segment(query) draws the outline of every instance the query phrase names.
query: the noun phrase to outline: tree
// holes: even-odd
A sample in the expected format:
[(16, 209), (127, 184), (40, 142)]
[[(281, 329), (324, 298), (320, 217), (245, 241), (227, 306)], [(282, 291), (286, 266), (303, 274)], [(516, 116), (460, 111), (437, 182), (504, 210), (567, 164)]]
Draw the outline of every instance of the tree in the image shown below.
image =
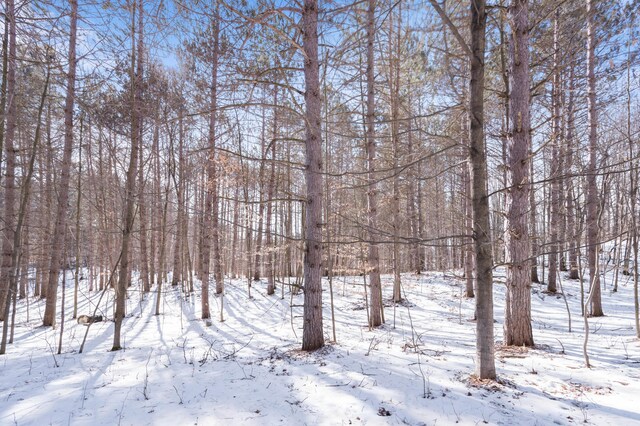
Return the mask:
[(76, 54), (77, 10), (77, 0), (70, 0), (71, 10), (71, 15), (69, 43), (69, 68), (67, 74), (67, 89), (65, 103), (65, 127), (63, 157), (56, 217), (51, 246), (51, 261), (49, 267), (49, 274), (47, 290), (47, 299), (43, 321), (43, 326), (54, 326), (56, 319), (57, 292), (60, 266), (63, 259), (66, 227), (67, 227), (71, 159), (73, 148), (73, 120), (75, 96)]
[[(114, 335), (112, 351), (121, 350), (121, 328), (125, 313), (125, 305), (127, 288), (129, 279), (130, 249), (130, 240), (135, 218), (135, 199), (136, 169), (138, 161), (139, 148), (141, 143), (141, 126), (142, 108), (141, 102), (142, 96), (143, 52), (144, 52), (143, 37), (144, 11), (143, 0), (134, 0), (131, 4), (131, 35), (132, 40), (130, 80), (131, 118), (131, 150), (125, 184), (125, 199), (123, 217), (122, 238), (120, 254), (120, 266), (118, 278), (116, 285), (116, 301)], [(137, 53), (136, 50), (136, 7), (138, 12), (137, 35)]]
[[(398, 51), (396, 55), (391, 52), (392, 48), (393, 22), (393, 12), (389, 17), (390, 26), (389, 43), (390, 45), (389, 76), (391, 130), (391, 136), (393, 165), (393, 169), (397, 171), (400, 166), (399, 162), (400, 152), (400, 62), (399, 56), (401, 47), (401, 10), (398, 10), (398, 27), (396, 36), (397, 48)], [(399, 239), (401, 222), (400, 207), (400, 202), (399, 173), (394, 172), (392, 183), (392, 207), (393, 221), (392, 225), (393, 233), (393, 243), (392, 247), (393, 255), (393, 273), (394, 277), (393, 292), (393, 301), (397, 303), (401, 301), (401, 274), (400, 243)], [(402, 3), (399, 3), (398, 9), (401, 9)]]
[(305, 109), (305, 165), (306, 191), (306, 214), (304, 226), (305, 238), (304, 273), (304, 292), (303, 335), (302, 350), (311, 351), (324, 347), (322, 312), (322, 284), (321, 279), (323, 250), (322, 245), (322, 175), (323, 165), (321, 131), (321, 109), (322, 103), (320, 89), (318, 51), (318, 0), (304, 0), (302, 12), (302, 35), (304, 53)]
[(593, 0), (587, 0), (586, 18), (587, 22), (587, 88), (588, 134), (589, 146), (588, 150), (589, 158), (587, 173), (587, 216), (586, 220), (588, 251), (588, 264), (593, 293), (590, 297), (590, 315), (595, 316), (604, 316), (602, 308), (600, 281), (598, 262), (599, 244), (599, 200), (597, 184), (597, 117), (595, 65), (596, 33), (595, 4)]
[(474, 226), (475, 267), (477, 288), (476, 297), (476, 374), (481, 379), (496, 379), (494, 352), (493, 305), (493, 260), (491, 247), (487, 185), (487, 173), (486, 150), (484, 138), (484, 95), (486, 24), (485, 0), (470, 0), (470, 26), (471, 40), (469, 100), (470, 130), (469, 162), (471, 182), (471, 192)]
[(374, 58), (375, 24), (375, 16), (376, 0), (368, 0), (367, 16), (366, 85), (367, 89), (366, 108), (366, 131), (365, 135), (367, 162), (367, 195), (368, 209), (367, 222), (369, 243), (368, 252), (368, 265), (370, 289), (370, 303), (369, 324), (372, 328), (382, 325), (381, 311), (383, 310), (379, 261), (379, 253), (377, 239), (378, 228), (377, 219), (378, 212), (377, 201), (376, 169), (375, 165), (376, 161), (375, 120), (375, 93), (374, 89), (375, 81)]
[[(14, 234), (12, 260), (11, 267), (8, 278), (8, 286), (9, 290), (6, 299), (4, 309), (7, 315), (7, 317), (3, 324), (2, 337), (0, 345), (0, 354), (6, 354), (7, 336), (9, 325), (9, 308), (13, 299), (14, 307), (11, 320), (11, 337), (9, 343), (12, 343), (13, 337), (13, 331), (15, 323), (15, 299), (17, 295), (17, 290), (18, 272), (20, 268), (21, 259), (23, 255), (23, 245), (24, 241), (28, 240), (27, 233), (22, 231), (26, 221), (31, 185), (38, 145), (40, 141), (42, 117), (49, 87), (51, 68), (47, 58), (47, 64), (46, 75), (38, 110), (36, 126), (27, 168), (27, 173), (23, 180), (17, 219), (16, 228)], [(25, 297), (26, 289), (21, 288), (21, 298)], [(47, 56), (49, 56), (49, 49), (46, 49)]]
[(429, 0), (443, 21), (449, 26), (460, 45), (467, 55), (470, 65), (469, 90), (469, 152), (468, 163), (471, 183), (470, 190), (473, 221), (474, 267), (477, 288), (475, 300), (476, 314), (476, 375), (481, 379), (496, 379), (493, 319), (493, 260), (490, 230), (489, 207), (487, 188), (487, 165), (484, 126), (484, 96), (486, 29), (486, 2), (482, 0), (470, 0), (470, 17), (469, 26), (471, 38), (470, 46), (466, 43), (463, 37), (436, 0)]
[(15, 229), (15, 202), (16, 196), (15, 173), (15, 154), (14, 145), (16, 130), (16, 64), (17, 60), (16, 49), (16, 14), (14, 0), (6, 0), (6, 24), (8, 28), (8, 48), (6, 74), (7, 78), (7, 92), (6, 127), (4, 137), (5, 160), (6, 164), (5, 169), (4, 214), (4, 235), (2, 247), (2, 259), (0, 273), (0, 320), (6, 320), (5, 302), (9, 296), (9, 277), (13, 252), (13, 245)]
[(274, 253), (272, 230), (272, 220), (274, 204), (273, 200), (275, 191), (276, 181), (276, 173), (275, 169), (276, 159), (276, 153), (278, 134), (278, 87), (274, 88), (274, 97), (273, 128), (272, 139), (269, 145), (271, 153), (270, 170), (267, 194), (266, 231), (266, 238), (267, 256), (266, 271), (268, 283), (267, 290), (267, 295), (273, 295), (275, 290)]
[[(565, 198), (567, 215), (567, 227), (569, 240), (569, 251), (568, 255), (569, 265), (569, 278), (574, 280), (579, 278), (577, 255), (577, 240), (575, 206), (576, 201), (574, 194), (574, 179), (567, 179), (568, 183), (567, 194)], [(575, 114), (574, 99), (575, 83), (573, 54), (570, 58), (571, 65), (569, 73), (569, 78), (567, 116), (567, 131), (566, 135), (567, 143), (567, 148), (566, 169), (569, 174), (573, 173), (574, 153), (573, 154), (575, 142), (574, 139)]]
[(529, 194), (530, 187), (529, 166), (530, 130), (529, 30), (528, 0), (512, 0), (509, 10), (509, 21), (512, 28), (509, 43), (509, 72), (510, 80), (509, 107), (511, 125), (508, 142), (508, 156), (509, 186), (507, 196), (508, 211), (507, 216), (506, 240), (507, 272), (505, 304), (504, 339), (505, 345), (526, 346), (534, 346), (531, 324), (530, 275), (529, 257), (530, 249), (528, 222)]
[(222, 293), (222, 269), (220, 251), (218, 213), (219, 204), (218, 195), (218, 173), (216, 161), (216, 137), (218, 93), (218, 68), (220, 52), (219, 28), (219, 4), (216, 0), (214, 13), (211, 19), (212, 41), (210, 56), (211, 73), (209, 97), (209, 108), (208, 137), (205, 197), (205, 204), (203, 225), (202, 265), (202, 319), (210, 318), (210, 312), (208, 292), (209, 287), (210, 249), (213, 244), (214, 258), (214, 278), (216, 282), (216, 293)]
[(560, 226), (560, 210), (561, 206), (560, 195), (561, 188), (560, 179), (561, 168), (560, 161), (560, 148), (562, 132), (561, 125), (561, 98), (559, 28), (560, 9), (558, 6), (555, 13), (553, 36), (553, 74), (552, 97), (552, 135), (551, 156), (550, 219), (549, 223), (550, 231), (550, 241), (548, 258), (549, 260), (549, 267), (547, 285), (547, 291), (554, 294), (557, 290), (557, 275), (559, 267), (558, 261), (559, 257), (559, 249), (560, 245), (558, 239)]

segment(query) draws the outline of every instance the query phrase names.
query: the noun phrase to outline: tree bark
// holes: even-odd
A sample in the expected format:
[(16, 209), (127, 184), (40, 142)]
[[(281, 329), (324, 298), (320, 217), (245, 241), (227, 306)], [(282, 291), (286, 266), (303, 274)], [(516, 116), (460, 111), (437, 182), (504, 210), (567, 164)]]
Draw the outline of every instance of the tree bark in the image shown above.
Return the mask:
[[(391, 116), (391, 131), (393, 164), (394, 172), (392, 184), (393, 192), (393, 200), (392, 204), (393, 218), (393, 274), (394, 278), (393, 291), (393, 302), (401, 302), (401, 280), (400, 243), (399, 239), (401, 222), (400, 211), (400, 198), (399, 175), (398, 170), (400, 158), (400, 94), (400, 62), (399, 57), (391, 55), (390, 66)], [(399, 54), (401, 38), (400, 35), (400, 18), (398, 18), (397, 48)], [(390, 35), (393, 30), (393, 11), (389, 19), (391, 28)], [(397, 7), (401, 9), (401, 1)], [(381, 313), (384, 321), (384, 312)]]
[[(9, 42), (9, 29), (10, 25), (8, 15), (8, 8), (5, 17), (2, 44), (2, 80), (0, 86), (0, 154), (3, 150), (5, 137), (5, 123), (7, 102), (8, 64), (9, 50), (8, 46)], [(0, 157), (0, 171), (1, 169), (2, 160)]]
[(322, 317), (322, 284), (321, 279), (323, 250), (322, 243), (322, 172), (321, 107), (322, 103), (320, 90), (318, 52), (318, 0), (304, 0), (302, 16), (302, 30), (303, 34), (305, 97), (305, 148), (306, 168), (305, 172), (307, 193), (306, 202), (307, 207), (304, 226), (305, 236), (304, 281), (304, 301), (302, 350), (309, 351), (315, 350), (324, 346), (323, 324)]
[(157, 284), (157, 244), (160, 226), (161, 206), (160, 172), (159, 136), (159, 119), (158, 121), (157, 111), (154, 120), (154, 126), (152, 148), (153, 188), (153, 198), (151, 204), (151, 220), (149, 260), (149, 265), (150, 285)]
[[(408, 181), (407, 214), (408, 212), (411, 241), (410, 246), (410, 264), (409, 269), (418, 275), (420, 272), (418, 264), (418, 257), (420, 237), (418, 233), (418, 221), (416, 203), (416, 183), (417, 177), (415, 172), (415, 168), (411, 168)], [(414, 158), (413, 129), (412, 130), (413, 120), (409, 120), (407, 154), (408, 158)], [(409, 103), (411, 103), (411, 99), (409, 99)]]
[(147, 243), (147, 201), (145, 195), (145, 170), (144, 166), (145, 162), (144, 153), (142, 142), (143, 138), (143, 128), (142, 117), (140, 117), (139, 133), (140, 148), (138, 175), (138, 209), (140, 225), (139, 224), (140, 264), (140, 275), (142, 282), (142, 288), (144, 295), (150, 291), (149, 264), (149, 259)]
[(511, 130), (508, 141), (509, 190), (507, 194), (508, 211), (507, 216), (506, 242), (507, 270), (504, 333), (504, 341), (505, 345), (524, 346), (534, 346), (531, 322), (530, 278), (530, 264), (529, 259), (530, 249), (528, 217), (530, 181), (529, 170), (530, 126), (529, 34), (528, 0), (512, 0), (509, 10), (509, 20), (511, 24), (511, 34), (509, 46), (510, 90), (509, 97)]
[(587, 171), (587, 223), (588, 257), (589, 269), (594, 293), (590, 298), (590, 316), (603, 316), (599, 270), (597, 266), (599, 249), (599, 225), (598, 221), (599, 211), (599, 198), (597, 186), (597, 110), (596, 99), (595, 54), (596, 37), (595, 6), (594, 0), (587, 0), (587, 81), (588, 87), (587, 96), (589, 151), (589, 161)]
[(176, 190), (177, 206), (176, 233), (174, 245), (172, 283), (172, 287), (183, 281), (182, 271), (183, 273), (183, 240), (185, 237), (183, 234), (183, 227), (185, 206), (184, 199), (184, 163), (183, 148), (184, 140), (183, 113), (181, 108), (179, 113), (178, 124), (178, 164), (173, 163), (172, 175), (174, 180), (174, 186)]
[(552, 131), (550, 185), (550, 219), (549, 223), (550, 231), (550, 237), (548, 258), (549, 268), (548, 272), (547, 291), (550, 293), (556, 293), (557, 289), (558, 256), (559, 246), (558, 240), (560, 224), (560, 184), (559, 180), (560, 172), (560, 168), (559, 149), (561, 141), (561, 112), (560, 103), (561, 99), (560, 68), (559, 24), (560, 14), (559, 6), (556, 10), (554, 22), (554, 44), (553, 64), (554, 68), (552, 92)]
[[(121, 251), (120, 255), (121, 261), (118, 279), (116, 286), (116, 303), (113, 347), (113, 351), (122, 349), (121, 340), (121, 328), (125, 313), (126, 294), (129, 278), (129, 258), (130, 240), (135, 218), (135, 197), (136, 171), (140, 141), (140, 128), (143, 66), (142, 62), (143, 48), (143, 0), (134, 0), (132, 7), (132, 47), (131, 80), (131, 150), (125, 184), (125, 200), (123, 220)], [(135, 51), (135, 13), (136, 5), (138, 10), (138, 26), (137, 55)]]
[(377, 238), (378, 227), (377, 222), (377, 191), (375, 166), (376, 162), (375, 117), (375, 94), (374, 87), (375, 81), (374, 58), (375, 24), (375, 16), (376, 0), (369, 0), (367, 12), (367, 51), (366, 56), (367, 60), (366, 77), (367, 96), (366, 103), (366, 134), (367, 176), (368, 228), (369, 245), (368, 250), (368, 262), (370, 289), (370, 307), (369, 324), (372, 328), (382, 325), (381, 310), (382, 312), (381, 283), (379, 265), (379, 252)]
[(258, 219), (258, 225), (256, 233), (256, 240), (254, 253), (253, 276), (253, 281), (259, 281), (261, 276), (262, 252), (262, 242), (264, 222), (263, 222), (265, 206), (264, 197), (264, 186), (265, 188), (264, 178), (266, 163), (267, 150), (266, 143), (266, 121), (263, 110), (261, 134), (261, 159), (259, 169), (259, 174), (257, 185), (259, 194)]
[(6, 0), (6, 24), (9, 28), (8, 41), (7, 92), (6, 129), (4, 144), (6, 164), (5, 171), (5, 181), (4, 204), (5, 211), (4, 220), (4, 231), (2, 249), (2, 260), (0, 272), (0, 320), (6, 320), (6, 308), (9, 297), (9, 278), (13, 253), (13, 245), (16, 219), (15, 214), (16, 189), (15, 178), (15, 157), (14, 142), (16, 130), (16, 103), (15, 99), (16, 89), (16, 23), (15, 6), (13, 0)]
[(277, 113), (278, 109), (278, 90), (276, 86), (274, 89), (274, 108), (272, 141), (270, 142), (271, 158), (267, 197), (266, 228), (266, 238), (267, 256), (266, 271), (268, 283), (267, 290), (268, 295), (274, 294), (275, 289), (273, 240), (272, 233), (272, 225), (273, 199), (275, 191), (275, 179), (276, 148), (278, 121), (278, 117)]
[(464, 187), (465, 221), (465, 231), (468, 236), (465, 239), (465, 296), (469, 298), (475, 298), (475, 293), (476, 281), (474, 276), (475, 274), (475, 263), (474, 258), (475, 254), (473, 238), (473, 213), (471, 196), (470, 177), (470, 173), (468, 167), (464, 171), (465, 189)]
[[(567, 179), (568, 184), (565, 198), (566, 202), (567, 222), (567, 232), (569, 240), (569, 250), (568, 254), (569, 266), (569, 278), (574, 280), (579, 278), (578, 264), (577, 259), (577, 237), (575, 211), (575, 200), (573, 188), (575, 180), (571, 177)], [(575, 122), (574, 99), (574, 92), (575, 88), (574, 75), (573, 55), (571, 55), (571, 64), (569, 78), (569, 88), (567, 112), (567, 148), (566, 171), (567, 175), (571, 176), (573, 172), (574, 131)]]
[(239, 186), (240, 182), (236, 182), (237, 185), (234, 190), (233, 209), (234, 209), (233, 214), (232, 224), (233, 228), (232, 235), (231, 258), (231, 263), (230, 268), (231, 278), (235, 279), (239, 276), (237, 272), (237, 260), (240, 256), (235, 254), (238, 246), (238, 228), (240, 227), (239, 218), (240, 206), (239, 204), (240, 188)]
[(69, 45), (69, 67), (67, 75), (67, 89), (65, 103), (65, 129), (62, 168), (60, 181), (58, 187), (58, 203), (56, 215), (56, 220), (51, 243), (51, 256), (47, 292), (47, 300), (43, 320), (43, 326), (54, 326), (56, 319), (57, 294), (59, 273), (64, 251), (65, 233), (67, 224), (69, 193), (71, 159), (73, 148), (73, 113), (75, 98), (76, 52), (77, 13), (78, 5), (77, 0), (70, 0), (71, 10), (71, 15)]
[[(4, 307), (7, 317), (3, 324), (2, 337), (0, 344), (0, 355), (6, 354), (7, 336), (9, 325), (9, 308), (13, 299), (13, 311), (11, 319), (11, 336), (8, 343), (13, 343), (13, 332), (15, 324), (17, 283), (23, 251), (22, 247), (28, 240), (28, 230), (25, 232), (24, 239), (22, 234), (23, 224), (26, 229), (26, 222), (28, 218), (27, 212), (30, 195), (31, 186), (36, 156), (40, 139), (41, 121), (49, 86), (50, 76), (50, 65), (47, 64), (46, 76), (43, 90), (39, 105), (35, 133), (31, 151), (25, 176), (23, 182), (17, 219), (16, 229), (13, 235), (14, 239), (13, 244), (14, 249), (12, 253), (11, 264), (8, 279), (8, 286), (9, 290), (6, 298)], [(28, 267), (23, 267), (23, 274), (27, 273)], [(21, 290), (21, 298), (27, 292)]]
[(475, 300), (477, 317), (476, 328), (476, 374), (481, 379), (496, 379), (494, 352), (493, 295), (493, 260), (491, 246), (489, 219), (489, 206), (487, 190), (487, 169), (486, 150), (484, 138), (484, 96), (486, 23), (485, 0), (470, 0), (470, 25), (471, 41), (469, 101), (470, 133), (469, 165), (470, 169), (472, 207), (474, 215), (474, 243), (476, 267), (477, 293)]
[(216, 282), (216, 293), (222, 277), (218, 275), (221, 271), (220, 266), (218, 231), (218, 211), (216, 150), (217, 98), (217, 84), (219, 53), (219, 41), (218, 2), (216, 1), (214, 18), (211, 24), (213, 32), (213, 49), (211, 53), (211, 71), (210, 104), (207, 169), (207, 177), (205, 189), (205, 203), (203, 227), (202, 264), (202, 319), (210, 318), (209, 295), (210, 250), (213, 243), (214, 257), (214, 278)]

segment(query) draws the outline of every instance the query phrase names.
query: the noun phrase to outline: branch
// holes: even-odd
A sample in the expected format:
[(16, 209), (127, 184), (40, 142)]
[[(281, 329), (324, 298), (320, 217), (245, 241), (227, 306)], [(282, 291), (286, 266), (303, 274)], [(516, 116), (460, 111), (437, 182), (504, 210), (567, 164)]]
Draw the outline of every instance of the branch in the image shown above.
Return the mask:
[(469, 57), (473, 57), (473, 53), (469, 46), (460, 33), (455, 25), (450, 19), (442, 8), (436, 0), (429, 0), (429, 1), (440, 17), (444, 24), (446, 24), (452, 32), (454, 36), (459, 43), (461, 47), (466, 53)]

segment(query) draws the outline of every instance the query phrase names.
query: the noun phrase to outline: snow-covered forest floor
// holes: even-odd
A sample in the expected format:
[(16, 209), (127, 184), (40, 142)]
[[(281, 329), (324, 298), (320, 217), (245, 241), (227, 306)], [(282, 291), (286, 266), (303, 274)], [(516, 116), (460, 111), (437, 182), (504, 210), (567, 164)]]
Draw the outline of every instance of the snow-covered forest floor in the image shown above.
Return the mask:
[[(266, 283), (254, 283), (251, 300), (247, 296), (246, 281), (227, 281), (224, 302), (225, 322), (219, 322), (220, 298), (212, 298), (212, 322), (201, 321), (199, 291), (185, 297), (177, 287), (166, 289), (159, 316), (155, 316), (155, 293), (141, 300), (139, 291), (131, 291), (123, 331), (124, 350), (112, 352), (113, 321), (92, 324), (83, 354), (78, 353), (86, 327), (72, 320), (73, 281), (68, 271), (62, 353), (56, 355), (60, 330), (40, 327), (44, 301), (31, 299), (27, 318), (25, 301), (19, 301), (14, 343), (0, 359), (0, 425), (198, 425), (351, 424), (467, 425), (486, 424), (521, 425), (577, 424), (618, 425), (640, 424), (640, 344), (634, 337), (632, 282), (623, 276), (618, 293), (611, 293), (610, 278), (603, 293), (604, 318), (589, 318), (591, 332), (588, 351), (594, 368), (585, 369), (582, 348), (584, 333), (578, 282), (562, 279), (571, 311), (573, 333), (569, 333), (565, 302), (561, 296), (544, 294), (544, 286), (534, 286), (532, 302), (535, 349), (495, 347), (499, 382), (479, 383), (469, 378), (474, 369), (475, 331), (473, 300), (460, 297), (465, 282), (451, 274), (434, 273), (402, 275), (406, 302), (399, 306), (388, 303), (392, 277), (385, 277), (385, 326), (368, 331), (362, 277), (340, 277), (333, 280), (337, 342), (313, 354), (300, 352), (303, 295), (293, 297), (293, 310), (289, 294), (266, 296)], [(504, 296), (504, 271), (497, 270), (495, 291), (496, 339), (501, 340)], [(79, 314), (91, 314), (100, 294), (81, 291)], [(327, 341), (332, 340), (328, 284), (325, 288), (324, 330)], [(100, 304), (98, 312), (111, 319), (113, 295), (108, 293)]]

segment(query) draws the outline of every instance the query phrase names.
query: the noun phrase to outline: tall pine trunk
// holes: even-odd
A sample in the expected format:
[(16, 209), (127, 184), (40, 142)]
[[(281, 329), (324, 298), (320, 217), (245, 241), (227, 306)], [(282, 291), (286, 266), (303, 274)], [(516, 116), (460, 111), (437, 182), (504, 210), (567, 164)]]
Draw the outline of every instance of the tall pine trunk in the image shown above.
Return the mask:
[[(120, 258), (120, 267), (116, 289), (116, 302), (113, 351), (122, 349), (121, 340), (121, 328), (125, 313), (126, 292), (129, 283), (130, 243), (135, 217), (135, 198), (136, 170), (138, 159), (140, 140), (141, 103), (142, 93), (142, 74), (143, 70), (142, 57), (144, 51), (143, 42), (143, 0), (136, 0), (132, 5), (132, 46), (131, 79), (131, 150), (125, 184), (125, 197)], [(136, 6), (138, 10), (138, 26), (137, 53), (136, 55), (135, 18)]]
[(6, 301), (9, 297), (9, 277), (13, 253), (13, 244), (15, 229), (15, 205), (16, 196), (15, 173), (15, 155), (14, 144), (16, 129), (16, 102), (15, 98), (16, 88), (16, 20), (14, 0), (6, 0), (6, 25), (8, 25), (8, 55), (6, 72), (7, 76), (7, 99), (6, 122), (6, 131), (4, 138), (5, 159), (6, 163), (5, 170), (5, 181), (4, 204), (5, 211), (4, 220), (4, 230), (2, 249), (2, 259), (0, 273), (0, 320), (5, 320), (6, 314), (5, 309)]
[(594, 0), (587, 0), (587, 82), (588, 88), (587, 95), (589, 154), (589, 161), (587, 169), (587, 217), (586, 221), (588, 250), (588, 261), (593, 293), (590, 298), (590, 315), (595, 316), (603, 316), (599, 271), (597, 264), (599, 249), (599, 200), (596, 177), (597, 169), (597, 110), (596, 99), (595, 54), (596, 37), (595, 6)]
[[(574, 280), (579, 278), (577, 255), (577, 237), (575, 211), (575, 199), (573, 187), (575, 178), (570, 177), (566, 180), (568, 184), (565, 198), (566, 202), (568, 243), (569, 245), (568, 255), (569, 265), (569, 278)], [(573, 174), (573, 153), (575, 148), (574, 137), (574, 119), (575, 115), (574, 108), (574, 91), (575, 87), (574, 78), (574, 74), (573, 55), (570, 55), (571, 63), (569, 78), (569, 88), (567, 112), (567, 135), (566, 133), (567, 145), (566, 172), (569, 177)]]
[(511, 129), (508, 141), (509, 190), (507, 196), (508, 205), (506, 239), (507, 271), (504, 331), (504, 341), (505, 345), (526, 346), (534, 346), (531, 322), (530, 277), (530, 248), (528, 224), (528, 216), (530, 183), (529, 168), (530, 124), (529, 36), (528, 0), (513, 0), (509, 9), (511, 32), (509, 47), (510, 89), (509, 97)]
[(381, 312), (383, 308), (381, 294), (381, 283), (379, 265), (379, 252), (377, 240), (377, 192), (375, 162), (376, 164), (376, 147), (374, 122), (375, 116), (375, 97), (374, 86), (375, 80), (374, 61), (375, 15), (376, 0), (369, 0), (367, 12), (367, 51), (366, 56), (367, 60), (366, 77), (367, 96), (366, 111), (366, 150), (368, 171), (367, 175), (368, 227), (368, 236), (369, 240), (368, 255), (368, 261), (370, 288), (370, 308), (369, 323), (373, 328), (382, 325)]
[[(140, 148), (138, 176), (138, 206), (140, 226), (139, 225), (140, 259), (140, 275), (142, 282), (142, 288), (144, 295), (150, 291), (149, 264), (149, 258), (147, 242), (147, 201), (145, 195), (145, 170), (144, 166), (146, 162), (145, 160), (142, 142), (140, 142)], [(139, 140), (142, 141), (143, 135), (143, 125), (141, 116), (139, 128)]]
[[(400, 58), (398, 57), (401, 46), (401, 7), (402, 3), (399, 3), (397, 39), (397, 50), (396, 57), (390, 60), (390, 70), (389, 74), (391, 81), (390, 89), (391, 93), (391, 132), (393, 164), (394, 174), (392, 183), (393, 195), (393, 224), (393, 273), (394, 277), (393, 290), (393, 302), (401, 302), (401, 280), (400, 241), (399, 242), (401, 221), (400, 212), (400, 181), (398, 169), (400, 157)], [(393, 14), (390, 15), (390, 32), (393, 32)]]
[(65, 115), (64, 123), (65, 127), (62, 167), (60, 181), (58, 185), (58, 203), (56, 213), (56, 220), (51, 243), (51, 256), (49, 268), (49, 275), (47, 289), (47, 300), (43, 320), (43, 326), (55, 326), (56, 317), (57, 294), (58, 284), (58, 277), (64, 251), (65, 237), (68, 215), (68, 208), (71, 160), (73, 148), (73, 113), (75, 98), (76, 52), (77, 12), (78, 7), (77, 0), (71, 0), (71, 14), (69, 44), (69, 67), (67, 75), (67, 88), (64, 111)]
[(201, 301), (202, 307), (202, 319), (210, 318), (209, 292), (210, 259), (212, 243), (214, 251), (214, 278), (218, 282), (217, 270), (219, 251), (218, 232), (218, 211), (216, 149), (216, 118), (217, 108), (217, 83), (219, 52), (219, 25), (217, 13), (219, 5), (216, 1), (215, 9), (216, 13), (211, 24), (213, 32), (213, 43), (211, 55), (211, 83), (209, 98), (210, 104), (208, 146), (207, 173), (205, 189), (205, 201), (204, 218), (201, 232), (204, 237), (202, 247), (202, 297)]
[(304, 0), (302, 18), (304, 61), (305, 101), (305, 148), (306, 168), (305, 172), (306, 182), (306, 213), (304, 226), (305, 238), (304, 279), (304, 301), (302, 350), (310, 351), (318, 349), (324, 346), (324, 340), (322, 314), (322, 284), (321, 279), (323, 250), (322, 243), (322, 170), (321, 109), (322, 103), (319, 78), (318, 43), (318, 0)]
[(275, 171), (277, 138), (278, 120), (277, 108), (278, 102), (278, 90), (276, 86), (274, 89), (274, 105), (273, 130), (272, 139), (270, 143), (271, 157), (270, 168), (270, 172), (268, 184), (266, 222), (266, 240), (267, 254), (266, 271), (268, 283), (267, 290), (268, 295), (274, 294), (275, 288), (274, 261), (273, 232), (272, 234), (272, 222), (274, 203), (273, 199), (275, 191), (276, 181)]
[(469, 162), (471, 182), (471, 194), (474, 224), (473, 225), (477, 290), (476, 299), (476, 374), (481, 379), (494, 379), (496, 375), (494, 353), (493, 292), (493, 262), (490, 232), (489, 207), (487, 188), (487, 164), (484, 134), (484, 100), (486, 21), (485, 0), (470, 0), (470, 26), (471, 42), (469, 99), (470, 133)]
[(554, 70), (552, 92), (552, 144), (550, 181), (550, 219), (549, 223), (550, 231), (550, 239), (548, 259), (549, 259), (549, 265), (547, 287), (547, 292), (554, 293), (557, 291), (558, 254), (559, 248), (558, 235), (559, 237), (560, 219), (560, 162), (559, 155), (561, 139), (561, 112), (560, 103), (561, 99), (560, 66), (559, 26), (560, 8), (557, 8), (554, 23), (554, 49), (553, 60)]
[(175, 242), (174, 243), (173, 262), (172, 285), (174, 286), (183, 281), (183, 240), (186, 236), (183, 233), (183, 227), (185, 207), (184, 198), (184, 159), (183, 150), (184, 138), (183, 113), (181, 108), (179, 113), (178, 124), (179, 129), (178, 134), (178, 163), (173, 168), (172, 174), (174, 181), (174, 186), (176, 191), (177, 213)]

